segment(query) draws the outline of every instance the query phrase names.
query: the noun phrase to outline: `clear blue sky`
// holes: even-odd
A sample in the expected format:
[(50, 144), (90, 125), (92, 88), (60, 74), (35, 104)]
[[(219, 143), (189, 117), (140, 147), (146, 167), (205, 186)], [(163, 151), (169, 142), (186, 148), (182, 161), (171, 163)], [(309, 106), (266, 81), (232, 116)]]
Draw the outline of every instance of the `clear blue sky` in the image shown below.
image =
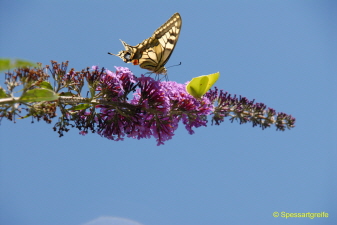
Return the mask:
[[(61, 138), (52, 129), (52, 125), (41, 123), (31, 124), (29, 119), (18, 120), (16, 124), (3, 120), (0, 127), (0, 176), (1, 206), (0, 225), (83, 225), (102, 216), (125, 218), (146, 225), (298, 224), (337, 224), (337, 151), (336, 130), (337, 38), (337, 1), (229, 1), (223, 0), (207, 1), (15, 1), (2, 0), (0, 10), (1, 37), (0, 42), (0, 57), (16, 57), (49, 64), (50, 60), (70, 61), (69, 67), (78, 70), (94, 65), (111, 69), (115, 66), (128, 66), (137, 76), (144, 72), (139, 67), (125, 64), (120, 58), (108, 55), (107, 51), (115, 53), (123, 49), (119, 38), (134, 46), (149, 36), (175, 12), (181, 13), (183, 23), (180, 38), (168, 66), (183, 62), (181, 66), (169, 68), (169, 78), (180, 83), (184, 83), (194, 77), (220, 71), (221, 75), (216, 86), (233, 94), (239, 94), (296, 117), (296, 128), (281, 133), (273, 128), (265, 130), (227, 121), (219, 126), (212, 126), (196, 129), (195, 135), (189, 135), (182, 125), (178, 129), (175, 136), (163, 146), (157, 147), (154, 139), (144, 140), (127, 139), (122, 142), (114, 142), (93, 134), (83, 137), (74, 129)], [(271, 215), (274, 211), (291, 213), (328, 212), (330, 218), (275, 218)], [(3, 87), (3, 73), (0, 80)], [(118, 225), (123, 223), (108, 223)]]

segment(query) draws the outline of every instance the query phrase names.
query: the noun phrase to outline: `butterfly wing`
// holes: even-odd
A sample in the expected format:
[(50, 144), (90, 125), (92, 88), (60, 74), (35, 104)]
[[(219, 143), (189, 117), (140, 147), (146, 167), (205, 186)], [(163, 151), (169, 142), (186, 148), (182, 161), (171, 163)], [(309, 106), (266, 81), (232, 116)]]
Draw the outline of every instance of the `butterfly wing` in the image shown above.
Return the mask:
[(157, 74), (166, 74), (167, 72), (165, 67), (164, 66), (166, 62), (164, 63), (163, 64), (165, 57), (165, 50), (162, 46), (162, 45), (159, 44), (155, 46), (156, 47), (146, 49), (143, 53), (141, 58), (137, 61), (138, 63), (141, 68), (146, 69), (153, 72)]
[(131, 46), (123, 41), (122, 42), (126, 50), (121, 51), (117, 54), (124, 62), (128, 63), (132, 62), (134, 65), (138, 65), (142, 68), (146, 69), (158, 74), (166, 74), (166, 69), (164, 66), (167, 62), (171, 55), (179, 38), (182, 22), (181, 18), (179, 13), (175, 13), (171, 18), (156, 30), (150, 38), (146, 39), (142, 42), (135, 46)]
[(160, 59), (158, 67), (162, 67), (166, 64), (170, 57), (174, 49), (179, 38), (181, 28), (182, 24), (182, 21), (179, 13), (175, 13), (171, 18), (158, 29), (155, 32), (156, 38), (159, 42), (162, 48), (161, 51), (156, 51), (157, 54)]
[(220, 77), (220, 73), (218, 72), (213, 74), (207, 75), (205, 75), (193, 78), (186, 86), (186, 91), (191, 95), (196, 98), (201, 98), (214, 84), (218, 79)]

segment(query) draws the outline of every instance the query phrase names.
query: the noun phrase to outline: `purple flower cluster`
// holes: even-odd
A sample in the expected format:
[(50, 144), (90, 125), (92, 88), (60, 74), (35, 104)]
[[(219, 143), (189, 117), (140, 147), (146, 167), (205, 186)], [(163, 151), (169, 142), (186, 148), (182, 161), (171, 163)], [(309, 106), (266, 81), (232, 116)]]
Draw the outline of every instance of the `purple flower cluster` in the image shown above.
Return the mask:
[[(126, 137), (138, 139), (155, 137), (158, 145), (162, 145), (166, 141), (172, 138), (181, 120), (189, 134), (194, 134), (193, 128), (207, 125), (207, 116), (211, 117), (212, 124), (219, 125), (228, 117), (231, 122), (237, 121), (241, 124), (250, 123), (254, 126), (259, 126), (263, 129), (273, 126), (282, 131), (295, 127), (295, 118), (285, 113), (276, 111), (262, 103), (256, 103), (240, 96), (233, 96), (216, 88), (210, 90), (198, 100), (186, 92), (186, 85), (170, 81), (159, 81), (143, 75), (139, 78), (135, 77), (129, 69), (124, 67), (115, 67), (116, 72), (95, 66), (78, 71), (71, 69), (67, 72), (68, 62), (60, 64), (52, 60), (52, 65), (33, 69), (28, 68), (15, 70), (6, 74), (7, 91), (0, 88), (1, 103), (0, 112), (0, 119), (5, 118), (15, 121), (15, 117), (25, 118), (30, 117), (39, 121), (42, 117), (49, 124), (56, 115), (56, 109), (59, 108), (61, 115), (53, 128), (61, 137), (70, 127), (79, 129), (82, 135), (87, 134), (89, 130), (109, 139), (117, 141), (122, 140)], [(39, 93), (35, 99), (29, 94), (31, 101), (24, 100), (23, 105), (28, 108), (13, 107), (13, 102), (20, 102), (20, 98), (9, 97), (14, 93), (14, 89), (21, 84), (23, 88), (23, 93), (29, 92)], [(86, 81), (89, 87), (89, 96), (82, 98), (82, 90)], [(54, 88), (48, 80), (49, 75), (45, 72), (47, 68), (54, 80)], [(58, 96), (57, 100), (42, 101), (38, 98), (50, 99), (51, 92), (54, 96)]]
[[(136, 78), (128, 68), (122, 67), (115, 67), (116, 69), (116, 73), (113, 72), (109, 70), (104, 70), (103, 68), (98, 85), (98, 86), (96, 90), (101, 92), (101, 96), (108, 99), (112, 101), (118, 101), (127, 97), (126, 95), (131, 92), (134, 88), (134, 84), (136, 83)], [(95, 71), (99, 71), (99, 69), (96, 65), (91, 68)]]
[(295, 118), (282, 112), (278, 113), (273, 109), (268, 107), (263, 103), (254, 103), (255, 99), (251, 101), (246, 98), (241, 96), (237, 97), (236, 95), (232, 96), (226, 92), (220, 91), (216, 88), (214, 90), (210, 90), (205, 96), (213, 102), (217, 102), (217, 105), (213, 111), (212, 124), (214, 121), (216, 125), (220, 125), (220, 123), (224, 122), (224, 117), (230, 117), (230, 121), (238, 120), (242, 124), (249, 122), (253, 123), (253, 127), (259, 126), (263, 129), (267, 128), (274, 124), (278, 130), (284, 131), (286, 127), (289, 129), (293, 128), (296, 120)]
[(109, 95), (103, 97), (110, 96), (112, 101), (117, 101), (117, 98), (124, 95), (126, 90), (132, 90), (136, 87), (132, 100), (126, 100), (124, 97), (125, 102), (130, 104), (134, 107), (129, 107), (126, 105), (99, 105), (95, 108), (100, 108), (100, 114), (97, 114), (97, 121), (99, 121), (98, 129), (98, 133), (103, 136), (112, 140), (123, 140), (124, 136), (140, 139), (145, 138), (155, 137), (158, 145), (164, 144), (164, 141), (171, 139), (181, 120), (191, 135), (195, 132), (191, 129), (194, 127), (206, 126), (207, 121), (205, 117), (213, 111), (213, 104), (206, 98), (198, 100), (187, 93), (185, 89), (185, 85), (170, 81), (166, 82), (157, 81), (152, 78), (143, 75), (139, 78), (135, 78), (129, 69), (121, 67), (116, 67), (116, 73), (106, 70), (104, 75), (101, 80), (101, 90), (106, 89), (110, 89), (111, 93), (116, 93)]

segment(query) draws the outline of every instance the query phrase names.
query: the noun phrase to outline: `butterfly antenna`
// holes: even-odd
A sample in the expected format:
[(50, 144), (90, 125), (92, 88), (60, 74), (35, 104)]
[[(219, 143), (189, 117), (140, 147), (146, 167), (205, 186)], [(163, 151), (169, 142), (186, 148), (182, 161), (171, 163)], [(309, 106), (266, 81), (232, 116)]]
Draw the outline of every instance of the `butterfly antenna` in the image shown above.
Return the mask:
[(113, 55), (117, 56), (115, 54), (108, 52), (108, 54)]
[(181, 62), (178, 64), (167, 67), (168, 68), (170, 68), (176, 66), (180, 66), (182, 63)]

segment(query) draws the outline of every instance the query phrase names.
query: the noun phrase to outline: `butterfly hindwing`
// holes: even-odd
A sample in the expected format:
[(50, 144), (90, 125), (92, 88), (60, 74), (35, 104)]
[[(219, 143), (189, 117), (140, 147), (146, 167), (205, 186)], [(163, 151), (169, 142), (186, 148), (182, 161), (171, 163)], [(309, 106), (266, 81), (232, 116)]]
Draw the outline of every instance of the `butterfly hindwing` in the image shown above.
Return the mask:
[(146, 39), (142, 42), (135, 46), (131, 46), (121, 40), (122, 43), (126, 50), (121, 51), (117, 54), (124, 62), (129, 63), (133, 63), (134, 65), (138, 65), (142, 68), (149, 70), (157, 74), (166, 74), (166, 69), (164, 66), (169, 59), (173, 51), (178, 40), (182, 24), (182, 21), (179, 13), (175, 13), (171, 18), (156, 30), (150, 38)]
[(153, 47), (146, 49), (143, 53), (142, 58), (139, 59), (139, 66), (144, 69), (146, 69), (150, 71), (152, 71), (158, 74), (166, 74), (166, 69), (164, 66), (164, 64), (160, 64), (163, 58), (163, 52), (165, 51), (161, 45), (157, 45)]

